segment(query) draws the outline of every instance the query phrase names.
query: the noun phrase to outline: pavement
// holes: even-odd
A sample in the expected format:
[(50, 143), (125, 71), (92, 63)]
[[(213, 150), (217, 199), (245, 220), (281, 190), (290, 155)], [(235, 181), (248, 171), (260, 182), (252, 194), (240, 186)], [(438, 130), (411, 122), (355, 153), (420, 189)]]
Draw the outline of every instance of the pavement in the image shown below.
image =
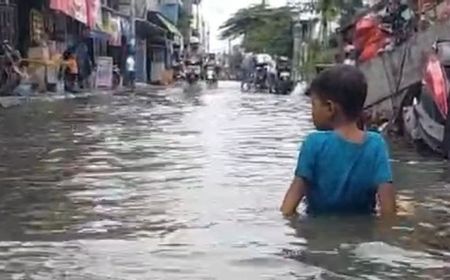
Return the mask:
[[(67, 92), (61, 93), (51, 93), (53, 92), (40, 93), (30, 96), (4, 96), (0, 97), (0, 108), (8, 108), (22, 105), (27, 103), (39, 101), (52, 102), (60, 100), (72, 99), (85, 98), (93, 96), (106, 95), (126, 94), (131, 93), (131, 90), (125, 87), (121, 87), (121, 88), (113, 90), (109, 90), (95, 89), (95, 90), (77, 93), (71, 93)], [(134, 92), (141, 93), (162, 91), (172, 87), (176, 87), (176, 84), (168, 86), (153, 85), (142, 83), (137, 83)]]

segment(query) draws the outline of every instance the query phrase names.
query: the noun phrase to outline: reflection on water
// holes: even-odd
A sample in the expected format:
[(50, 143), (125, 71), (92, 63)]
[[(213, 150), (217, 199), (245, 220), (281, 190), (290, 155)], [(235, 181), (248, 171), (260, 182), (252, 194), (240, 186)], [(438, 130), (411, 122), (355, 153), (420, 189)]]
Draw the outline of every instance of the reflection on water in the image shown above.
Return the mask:
[(0, 279), (436, 279), (443, 279), (450, 274), (450, 192), (448, 164), (438, 159), (419, 157), (409, 149), (393, 143), (393, 165), (401, 199), (402, 215), (394, 225), (387, 227), (375, 219), (361, 218), (306, 218), (285, 221), (278, 213), (279, 203), (291, 178), (299, 142), (311, 129), (308, 100), (301, 96), (277, 96), (239, 93), (239, 84), (223, 83), (220, 89), (200, 93), (175, 90), (145, 95), (102, 97), (83, 100), (35, 104), (0, 112), (0, 213)]

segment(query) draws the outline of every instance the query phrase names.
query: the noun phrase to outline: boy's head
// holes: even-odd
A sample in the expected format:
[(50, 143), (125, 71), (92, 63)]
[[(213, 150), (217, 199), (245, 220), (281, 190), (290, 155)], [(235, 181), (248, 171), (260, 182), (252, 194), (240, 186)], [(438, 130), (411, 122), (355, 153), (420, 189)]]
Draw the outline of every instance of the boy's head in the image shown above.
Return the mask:
[(367, 82), (363, 73), (356, 67), (348, 65), (339, 65), (332, 68), (322, 71), (312, 82), (308, 91), (312, 99), (312, 112), (314, 124), (318, 129), (324, 130), (333, 129), (339, 124), (351, 122), (356, 122), (361, 115), (367, 95)]

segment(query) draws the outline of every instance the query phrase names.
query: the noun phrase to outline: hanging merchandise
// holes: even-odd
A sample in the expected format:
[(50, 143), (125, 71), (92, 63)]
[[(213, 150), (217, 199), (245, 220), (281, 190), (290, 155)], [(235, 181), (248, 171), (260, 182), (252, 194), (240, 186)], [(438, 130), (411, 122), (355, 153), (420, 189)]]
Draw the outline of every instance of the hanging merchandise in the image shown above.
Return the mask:
[(59, 11), (75, 19), (82, 23), (86, 24), (88, 23), (87, 16), (87, 4), (86, 0), (50, 0), (50, 7), (51, 9)]
[(121, 46), (121, 39), (122, 35), (121, 30), (121, 18), (117, 16), (112, 16), (110, 21), (110, 25), (111, 37), (109, 43), (113, 46)]
[(30, 36), (32, 43), (36, 44), (40, 44), (43, 39), (44, 31), (44, 19), (42, 13), (34, 9), (32, 9), (30, 13)]
[(70, 16), (71, 6), (71, 1), (69, 0), (50, 0), (50, 8), (53, 10), (59, 11), (65, 13), (65, 14)]
[(100, 23), (102, 18), (101, 15), (101, 4), (100, 0), (86, 0), (87, 16), (87, 24), (90, 29), (94, 29), (98, 21), (100, 21)]
[(72, 0), (73, 5), (72, 6), (72, 17), (81, 22), (82, 23), (86, 24), (88, 23), (87, 16), (87, 5), (86, 0)]

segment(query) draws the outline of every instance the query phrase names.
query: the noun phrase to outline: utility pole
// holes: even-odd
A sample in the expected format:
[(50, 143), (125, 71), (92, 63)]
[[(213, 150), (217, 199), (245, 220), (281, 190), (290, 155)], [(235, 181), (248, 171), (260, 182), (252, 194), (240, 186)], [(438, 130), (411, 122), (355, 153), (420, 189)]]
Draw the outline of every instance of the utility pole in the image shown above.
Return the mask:
[(264, 6), (268, 5), (267, 4), (267, 0), (262, 0), (262, 1), (261, 5)]
[(198, 33), (199, 38), (200, 36), (200, 3), (197, 3), (196, 16), (196, 29)]
[(136, 35), (135, 14), (135, 0), (130, 0), (130, 39), (128, 48), (128, 56), (127, 61), (130, 60), (130, 65), (131, 63), (130, 69), (128, 69), (129, 83), (130, 88), (134, 91), (135, 86), (136, 72)]
[(136, 36), (135, 15), (135, 0), (130, 0), (130, 18), (131, 30), (130, 28), (131, 33), (131, 37), (132, 41), (135, 40)]

